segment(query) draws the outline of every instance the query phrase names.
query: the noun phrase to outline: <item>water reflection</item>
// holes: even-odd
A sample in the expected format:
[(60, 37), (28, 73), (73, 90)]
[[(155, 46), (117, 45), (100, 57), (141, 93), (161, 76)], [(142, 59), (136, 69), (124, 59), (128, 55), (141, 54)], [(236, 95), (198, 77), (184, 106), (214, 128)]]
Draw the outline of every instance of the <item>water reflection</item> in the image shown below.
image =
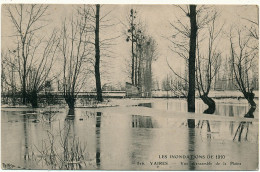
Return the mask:
[(132, 128), (154, 128), (153, 124), (152, 119), (150, 116), (146, 116), (136, 115), (132, 115)]
[[(209, 120), (196, 120), (196, 127), (181, 125), (186, 119), (180, 119), (166, 116), (162, 114), (148, 116), (137, 115), (132, 115), (131, 112), (123, 114), (119, 113), (115, 110), (114, 112), (86, 112), (86, 109), (76, 109), (73, 116), (67, 109), (58, 114), (44, 114), (33, 111), (21, 112), (10, 112), (2, 111), (2, 133), (9, 133), (2, 135), (2, 143), (9, 143), (2, 145), (2, 162), (14, 164), (16, 169), (20, 166), (27, 169), (65, 169), (69, 170), (90, 169), (135, 170), (135, 169), (146, 170), (158, 167), (149, 165), (149, 161), (158, 161), (157, 156), (162, 153), (171, 154), (200, 155), (222, 153), (230, 154), (237, 161), (246, 161), (246, 159), (258, 156), (256, 149), (258, 142), (258, 123), (256, 122), (221, 121)], [(189, 165), (183, 166), (171, 163), (179, 162), (179, 160), (169, 160), (169, 166), (160, 166), (157, 170), (170, 170), (174, 169), (187, 170), (205, 170), (211, 167), (195, 166), (195, 160), (198, 164), (202, 159), (189, 159), (181, 160), (189, 163)], [(223, 106), (226, 110), (224, 116), (243, 116), (245, 107), (229, 106)], [(255, 161), (250, 164), (239, 168), (256, 168)], [(135, 164), (145, 161), (148, 165), (140, 167)], [(39, 123), (33, 123), (34, 120), (39, 120)], [(249, 152), (243, 156), (242, 152)], [(190, 119), (191, 121), (195, 123), (195, 119)], [(10, 121), (19, 121), (17, 122), (8, 122)], [(202, 133), (207, 130), (206, 134)], [(206, 137), (212, 139), (204, 139)], [(241, 143), (237, 143), (239, 139)], [(11, 151), (13, 155), (9, 155)]]
[(75, 109), (69, 109), (67, 115), (65, 119), (65, 121), (72, 120), (76, 119), (75, 118)]
[(73, 108), (74, 109), (69, 109), (68, 114), (68, 116), (75, 116), (75, 109)]
[[(238, 137), (238, 142), (241, 142), (241, 140), (244, 129), (245, 128), (246, 130), (244, 134), (245, 136), (244, 135), (244, 140), (246, 141), (248, 140), (248, 136), (249, 126), (253, 123), (251, 122), (241, 121), (243, 122), (240, 122), (234, 136), (233, 141), (237, 138), (235, 137)], [(254, 118), (254, 114), (253, 114), (256, 108), (255, 106), (252, 106), (249, 110), (244, 116), (246, 118)]]
[(28, 132), (27, 127), (28, 123), (27, 121), (27, 117), (25, 114), (23, 117), (23, 122), (24, 136), (24, 141), (25, 139), (24, 144), (24, 150), (25, 148), (24, 157), (25, 162), (24, 160), (25, 164), (26, 162), (26, 160), (29, 159), (29, 152), (28, 148), (29, 150), (28, 145)]
[(101, 123), (101, 118), (102, 114), (101, 112), (97, 112), (96, 117), (96, 163), (97, 169), (100, 169), (101, 158), (100, 155), (101, 150), (100, 147), (101, 143), (100, 145), (101, 133), (101, 127), (100, 129)]
[(39, 155), (37, 156), (38, 160), (46, 165), (48, 169), (58, 169), (75, 170), (82, 169), (82, 163), (84, 163), (85, 155), (85, 146), (87, 145), (82, 144), (80, 140), (75, 134), (75, 121), (73, 117), (68, 115), (67, 115), (64, 121), (64, 124), (62, 128), (59, 122), (59, 127), (58, 132), (56, 132), (52, 130), (48, 130), (46, 131), (47, 135), (47, 138), (42, 140), (42, 142), (41, 146), (37, 146), (35, 145), (36, 150), (34, 151), (37, 151)]
[(209, 120), (200, 120), (197, 125), (197, 129), (198, 128), (202, 129), (204, 125), (205, 122), (206, 124), (207, 134), (207, 138), (211, 139), (211, 129)]
[(187, 120), (188, 124), (188, 128), (195, 128), (195, 119), (189, 119)]
[(188, 127), (188, 153), (189, 151), (190, 158), (189, 159), (188, 157), (189, 170), (194, 170), (196, 169), (195, 162), (195, 158), (194, 159), (192, 158), (191, 157), (194, 157), (196, 154), (195, 149), (196, 145), (195, 138), (195, 128), (193, 127), (189, 128), (191, 127)]
[(246, 128), (245, 137), (245, 141), (247, 141), (248, 132), (249, 128), (249, 126), (251, 123), (252, 122), (247, 122), (244, 121), (240, 122), (235, 134), (233, 140), (234, 141), (238, 135), (238, 141), (240, 142), (241, 141), (241, 137), (244, 130), (244, 128)]

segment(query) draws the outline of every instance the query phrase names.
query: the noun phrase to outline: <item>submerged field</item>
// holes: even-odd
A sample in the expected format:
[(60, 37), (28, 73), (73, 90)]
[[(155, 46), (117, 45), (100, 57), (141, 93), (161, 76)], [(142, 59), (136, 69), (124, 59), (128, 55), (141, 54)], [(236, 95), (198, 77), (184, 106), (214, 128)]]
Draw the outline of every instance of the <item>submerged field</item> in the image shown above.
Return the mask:
[[(90, 169), (123, 170), (243, 170), (254, 170), (258, 168), (258, 143), (259, 137), (258, 128), (259, 112), (258, 107), (254, 113), (255, 119), (246, 119), (242, 117), (248, 112), (248, 106), (245, 100), (225, 99), (218, 100), (215, 114), (211, 115), (201, 114), (206, 107), (201, 101), (196, 101), (196, 114), (186, 113), (186, 101), (182, 99), (155, 99), (112, 99), (109, 103), (117, 107), (95, 108), (76, 108), (74, 116), (68, 114), (68, 108), (52, 107), (35, 109), (25, 108), (1, 108), (2, 145), (1, 150), (2, 168), (9, 169)], [(196, 128), (189, 128), (187, 124), (188, 119), (195, 120)]]

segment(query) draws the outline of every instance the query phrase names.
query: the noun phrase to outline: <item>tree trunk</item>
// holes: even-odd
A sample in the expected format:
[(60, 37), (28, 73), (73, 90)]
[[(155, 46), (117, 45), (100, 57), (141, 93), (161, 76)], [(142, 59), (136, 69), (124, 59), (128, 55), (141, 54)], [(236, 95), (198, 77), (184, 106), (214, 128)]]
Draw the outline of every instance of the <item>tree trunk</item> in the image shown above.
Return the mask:
[(22, 86), (22, 102), (25, 106), (26, 102), (26, 80), (25, 73), (22, 79), (22, 83), (23, 81)]
[(37, 108), (38, 106), (38, 100), (37, 91), (33, 91), (29, 94), (28, 98), (29, 96), (29, 100), (32, 106), (32, 108)]
[(256, 108), (256, 103), (254, 101), (254, 96), (255, 96), (253, 92), (246, 92), (245, 91), (244, 96), (247, 100), (250, 105), (250, 108), (247, 114), (244, 115), (245, 118), (254, 118), (254, 115), (253, 114)]
[(254, 118), (254, 115), (253, 114), (256, 108), (255, 106), (251, 106), (251, 107), (247, 113), (247, 114), (244, 115), (245, 118)]
[(99, 22), (100, 6), (98, 3), (96, 6), (96, 20), (95, 37), (95, 72), (96, 84), (97, 100), (101, 102), (103, 101), (101, 85), (100, 72), (100, 53), (99, 36)]
[(250, 92), (246, 92), (245, 91), (244, 96), (247, 100), (251, 107), (256, 107), (256, 103), (254, 101), (254, 95), (255, 97), (254, 93)]
[(70, 108), (68, 112), (68, 116), (74, 116), (75, 114), (75, 109), (74, 108), (72, 109)]
[(134, 75), (135, 73), (134, 79), (135, 77), (135, 86), (137, 86), (138, 88), (139, 85), (137, 76), (138, 72), (138, 60), (137, 53), (136, 51), (135, 64), (135, 71)]
[[(190, 39), (189, 61), (189, 88), (187, 101), (188, 105), (188, 112), (195, 112), (195, 67), (196, 49), (196, 45), (197, 31), (196, 12), (196, 5), (190, 5), (190, 13), (189, 15), (191, 28)], [(195, 126), (195, 120), (188, 120), (188, 125), (190, 128), (194, 128)]]
[(69, 107), (69, 109), (74, 109), (75, 108), (75, 104), (76, 100), (74, 96), (69, 95), (65, 97), (65, 100)]
[(152, 64), (151, 60), (153, 59), (149, 59), (148, 64), (148, 73), (146, 74), (148, 74), (147, 78), (148, 76), (147, 80), (148, 78), (147, 82), (148, 80), (147, 87), (147, 93), (148, 95), (146, 96), (151, 97), (152, 82)]
[(131, 65), (132, 69), (131, 74), (132, 85), (135, 85), (134, 80), (134, 61), (135, 63), (134, 54), (134, 39), (133, 41), (134, 37), (133, 29), (134, 27), (133, 22), (134, 18), (133, 9), (131, 9), (131, 42), (132, 46), (131, 44), (132, 59), (132, 67)]
[(215, 111), (216, 107), (215, 102), (212, 98), (208, 97), (208, 95), (204, 95), (206, 94), (203, 95), (200, 97), (205, 104), (208, 105), (208, 109), (207, 109), (202, 113), (209, 114), (213, 114)]

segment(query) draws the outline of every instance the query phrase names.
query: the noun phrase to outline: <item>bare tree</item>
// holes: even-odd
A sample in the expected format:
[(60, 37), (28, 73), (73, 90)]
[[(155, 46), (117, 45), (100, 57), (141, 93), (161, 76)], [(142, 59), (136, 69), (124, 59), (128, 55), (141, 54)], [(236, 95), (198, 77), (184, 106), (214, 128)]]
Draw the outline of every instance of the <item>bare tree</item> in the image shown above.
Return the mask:
[[(196, 6), (197, 5), (190, 5), (190, 11), (189, 15), (190, 21), (190, 37), (189, 62), (189, 88), (187, 100), (188, 104), (188, 112), (195, 112), (195, 68), (196, 50), (197, 29), (198, 30), (196, 15), (197, 15)], [(192, 128), (194, 128), (193, 126)]]
[(89, 45), (88, 40), (89, 40), (87, 32), (88, 33), (87, 29), (89, 17), (89, 8), (83, 8), (83, 12), (81, 11), (80, 15), (84, 14), (84, 17), (78, 17), (75, 21), (73, 17), (69, 23), (64, 20), (62, 27), (61, 40), (61, 44), (60, 48), (63, 58), (63, 95), (67, 104), (68, 104), (70, 110), (74, 110), (77, 95), (79, 91), (85, 83), (86, 79), (86, 72), (87, 70), (83, 64), (86, 61), (87, 57), (90, 53), (88, 45)]
[(139, 87), (144, 87), (144, 92), (146, 97), (151, 97), (152, 81), (152, 65), (153, 61), (157, 60), (158, 55), (157, 48), (157, 44), (154, 39), (150, 36), (148, 36), (140, 47), (140, 51), (139, 64), (138, 71)]
[(144, 50), (143, 44), (145, 44), (145, 36), (144, 32), (145, 32), (144, 26), (143, 26), (141, 21), (137, 19), (137, 10), (136, 10), (132, 8), (130, 11), (130, 14), (127, 19), (128, 25), (129, 26), (125, 26), (128, 28), (126, 33), (125, 33), (127, 37), (126, 40), (128, 43), (130, 40), (131, 44), (131, 77), (132, 85), (139, 87), (140, 85), (140, 71), (137, 69), (139, 69), (141, 65), (140, 63), (142, 60), (143, 48)]
[(16, 50), (10, 51), (10, 50), (6, 53), (1, 53), (2, 60), (1, 69), (1, 89), (2, 97), (5, 97), (8, 104), (8, 98), (11, 97), (12, 104), (13, 106), (16, 105), (16, 100), (18, 93), (18, 89), (17, 77), (17, 73), (15, 59), (15, 54)]
[(127, 42), (131, 41), (131, 77), (132, 85), (136, 86), (137, 87), (139, 91), (139, 95), (142, 96), (142, 95), (150, 97), (151, 96), (152, 80), (152, 62), (156, 60), (157, 58), (157, 45), (155, 41), (152, 37), (152, 36), (146, 34), (145, 31), (145, 27), (144, 23), (139, 20), (141, 19), (138, 20), (137, 16), (137, 12), (135, 9), (131, 9), (130, 14), (127, 19), (128, 25), (129, 26), (126, 26), (128, 29), (126, 33), (127, 38), (126, 39)]
[(163, 83), (163, 87), (165, 91), (169, 91), (173, 92), (175, 96), (187, 98), (188, 88), (187, 82), (188, 83), (186, 80), (184, 81), (179, 77), (177, 77), (177, 76), (173, 74), (173, 75), (168, 76), (168, 74), (165, 80), (164, 78), (162, 85)]
[[(85, 32), (89, 34), (89, 39), (84, 42), (89, 43), (89, 44), (91, 48), (91, 51), (93, 47), (93, 58), (88, 58), (88, 64), (93, 65), (94, 70), (90, 71), (90, 72), (94, 74), (95, 78), (97, 101), (101, 102), (103, 101), (102, 90), (102, 86), (101, 82), (102, 78), (101, 75), (103, 71), (101, 70), (102, 68), (102, 64), (106, 62), (105, 61), (104, 57), (114, 58), (110, 55), (114, 53), (112, 52), (111, 47), (115, 45), (113, 41), (114, 40), (121, 36), (118, 36), (112, 37), (110, 33), (110, 36), (106, 37), (107, 29), (116, 25), (109, 17), (109, 15), (112, 11), (112, 10), (107, 12), (105, 8), (104, 10), (103, 7), (105, 6), (98, 4), (94, 5), (84, 5), (83, 7), (79, 7), (80, 11), (79, 10), (79, 14), (81, 17), (85, 17), (85, 13), (81, 12), (87, 9), (88, 13), (88, 25), (87, 23)], [(109, 71), (109, 64), (106, 64), (106, 73), (110, 72)], [(103, 14), (101, 13), (104, 12)]]
[(102, 94), (101, 84), (100, 73), (100, 48), (99, 31), (100, 15), (100, 4), (97, 4), (96, 7), (95, 24), (96, 22), (95, 29), (95, 70), (96, 86), (97, 96), (97, 100), (101, 102), (103, 101)]
[[(220, 65), (220, 60), (221, 54), (217, 49), (217, 45), (216, 43), (219, 36), (222, 30), (223, 26), (218, 29), (217, 31), (216, 27), (216, 23), (217, 13), (215, 12), (214, 16), (211, 21), (207, 25), (207, 32), (205, 36), (208, 37), (204, 40), (208, 40), (206, 42), (207, 46), (201, 46), (197, 40), (197, 49), (196, 70), (196, 75), (197, 87), (200, 97), (205, 104), (208, 105), (208, 109), (205, 110), (204, 113), (211, 114), (215, 113), (215, 101), (211, 98), (208, 95), (210, 91), (213, 79), (215, 78), (218, 71), (219, 71)], [(205, 47), (208, 46), (208, 49), (207, 49), (205, 54), (201, 53), (200, 51), (200, 47)]]
[[(173, 38), (180, 37), (181, 37), (181, 41), (178, 42), (172, 41), (174, 45), (178, 50), (173, 52), (175, 52), (181, 57), (185, 59), (188, 65), (188, 74), (189, 72), (188, 81), (189, 86), (187, 98), (188, 112), (195, 112), (195, 66), (196, 52), (197, 34), (199, 27), (197, 20), (199, 10), (196, 10), (197, 5), (190, 5), (185, 7), (187, 8), (185, 10), (182, 6), (178, 6), (178, 8), (182, 10), (189, 20), (189, 24), (185, 24), (180, 20), (178, 19), (176, 24), (171, 24), (172, 26), (176, 31), (176, 33), (174, 33)], [(193, 120), (188, 120), (188, 125), (191, 129), (195, 127), (195, 121)], [(179, 77), (182, 78), (183, 80), (183, 77)], [(176, 74), (176, 72), (173, 73)], [(179, 76), (181, 75), (176, 75)]]
[(137, 27), (137, 23), (136, 19), (137, 11), (133, 9), (131, 9), (130, 12), (129, 19), (128, 17), (129, 27), (130, 27), (127, 32), (127, 37), (126, 42), (131, 41), (131, 56), (132, 60), (131, 67), (132, 71), (131, 69), (131, 77), (132, 85), (136, 85), (136, 80), (137, 80), (135, 76), (136, 76), (135, 67), (136, 66), (135, 63), (135, 56), (136, 56), (134, 52), (134, 43), (136, 42), (136, 38), (134, 37), (136, 37)]
[(18, 67), (19, 77), (21, 82), (22, 88), (21, 88), (23, 103), (24, 105), (26, 102), (26, 85), (28, 73), (28, 69), (30, 69), (33, 63), (33, 59), (35, 51), (37, 44), (35, 47), (35, 34), (47, 24), (42, 22), (46, 15), (48, 7), (47, 5), (35, 5), (37, 4), (30, 5), (26, 5), (20, 4), (18, 5), (6, 5), (6, 8), (10, 19), (13, 24), (15, 29), (15, 33), (14, 36), (16, 36), (18, 40), (17, 44), (21, 45), (17, 51), (19, 51), (18, 62)]
[[(254, 101), (254, 96), (253, 89), (255, 89), (251, 86), (252, 82), (252, 75), (253, 71), (251, 71), (251, 68), (258, 64), (255, 62), (257, 55), (258, 57), (258, 49), (252, 49), (250, 45), (251, 45), (251, 41), (252, 37), (247, 35), (244, 30), (238, 29), (237, 28), (234, 32), (231, 28), (230, 35), (230, 52), (232, 69), (234, 73), (234, 77), (236, 82), (236, 86), (238, 89), (244, 96), (247, 100), (251, 107), (255, 109), (256, 108), (256, 104)], [(248, 116), (252, 118), (252, 115)]]
[[(188, 71), (189, 75), (187, 79), (179, 74), (178, 74), (171, 68), (170, 68), (176, 76), (182, 79), (185, 83), (189, 85), (187, 97), (188, 107), (188, 112), (195, 112), (195, 91), (197, 86), (195, 81), (196, 75), (196, 70), (195, 66), (196, 58), (196, 50), (197, 44), (202, 40), (198, 40), (197, 36), (210, 21), (212, 21), (215, 16), (210, 14), (213, 8), (210, 6), (201, 5), (197, 10), (197, 5), (191, 5), (187, 6), (177, 6), (187, 16), (189, 20), (189, 25), (187, 20), (185, 24), (184, 18), (183, 20), (177, 19), (176, 23), (171, 24), (175, 31), (175, 32), (170, 40), (173, 44), (173, 48), (172, 49), (174, 53), (178, 56), (183, 58), (188, 66)], [(195, 127), (195, 120), (188, 120), (188, 125), (191, 129)]]
[[(26, 86), (27, 97), (33, 108), (38, 107), (38, 93), (44, 89), (47, 85), (46, 86), (47, 80), (50, 82), (57, 77), (55, 76), (57, 75), (51, 76), (50, 77), (50, 73), (53, 67), (55, 59), (56, 52), (58, 48), (59, 44), (59, 39), (57, 35), (57, 31), (54, 31), (44, 47), (43, 46), (43, 51), (41, 55), (37, 58), (38, 60), (34, 62), (32, 66), (31, 67), (27, 69), (28, 73), (26, 82), (27, 88)], [(39, 42), (40, 46), (41, 42)]]
[[(195, 88), (200, 89), (195, 82), (195, 71), (199, 69), (195, 67), (195, 63), (198, 59), (196, 60), (196, 48), (199, 43), (205, 39), (204, 37), (199, 40), (197, 36), (206, 28), (211, 21), (215, 20), (216, 16), (214, 10), (211, 6), (207, 6), (203, 5), (196, 9), (197, 5), (192, 5), (188, 6), (176, 6), (187, 16), (190, 22), (178, 19), (174, 24), (172, 22), (171, 24), (175, 31), (171, 39), (169, 39), (172, 43), (173, 47), (171, 49), (175, 55), (184, 59), (187, 66), (188, 66), (189, 76), (188, 78), (179, 74), (171, 67), (167, 60), (167, 63), (170, 68), (175, 76), (179, 77), (182, 81), (184, 89), (186, 84), (189, 85), (189, 90), (187, 94), (188, 107), (188, 111), (192, 112), (195, 111)], [(211, 50), (212, 52), (215, 50)], [(175, 87), (175, 89), (179, 87)]]

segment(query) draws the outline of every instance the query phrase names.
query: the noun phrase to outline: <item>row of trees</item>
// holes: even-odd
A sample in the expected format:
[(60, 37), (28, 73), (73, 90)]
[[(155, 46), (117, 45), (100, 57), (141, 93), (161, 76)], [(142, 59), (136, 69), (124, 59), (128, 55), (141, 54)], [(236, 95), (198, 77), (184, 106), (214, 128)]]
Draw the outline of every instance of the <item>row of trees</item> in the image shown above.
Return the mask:
[[(172, 25), (175, 31), (172, 42), (173, 44), (173, 49), (174, 54), (184, 59), (188, 67), (188, 81), (187, 77), (177, 73), (167, 62), (174, 75), (178, 78), (176, 82), (171, 82), (172, 84), (167, 84), (170, 88), (176, 92), (180, 92), (182, 95), (187, 96), (188, 106), (188, 112), (195, 112), (195, 89), (197, 89), (200, 97), (204, 103), (209, 106), (203, 113), (211, 114), (215, 112), (215, 101), (208, 96), (212, 86), (212, 84), (220, 68), (222, 53), (218, 47), (220, 33), (223, 34), (223, 26), (216, 28), (216, 20), (219, 15), (213, 7), (205, 6), (201, 6), (197, 9), (197, 5), (191, 5), (186, 7), (177, 6), (189, 18), (189, 22), (185, 23), (179, 19)], [(229, 33), (230, 53), (227, 57), (232, 80), (237, 89), (242, 92), (244, 96), (248, 101), (252, 108), (255, 108), (254, 96), (252, 84), (253, 84), (254, 73), (251, 69), (256, 67), (258, 63), (256, 59), (258, 52), (258, 23), (248, 19), (245, 19), (250, 23), (250, 28), (231, 28)], [(189, 124), (194, 127), (194, 121)], [(204, 50), (201, 52), (202, 46)]]
[[(34, 107), (38, 107), (39, 93), (45, 89), (56, 79), (58, 83), (59, 90), (63, 92), (63, 96), (70, 109), (74, 109), (77, 94), (84, 86), (85, 88), (92, 73), (95, 77), (97, 97), (97, 101), (103, 101), (101, 84), (100, 69), (101, 56), (105, 56), (100, 52), (109, 49), (112, 40), (118, 38), (106, 38), (100, 41), (100, 36), (110, 24), (105, 23), (110, 20), (106, 18), (110, 12), (100, 17), (100, 10), (102, 6), (98, 5), (86, 5), (76, 8), (70, 18), (66, 18), (62, 21), (60, 29), (54, 29), (50, 37), (41, 33), (48, 24), (48, 5), (32, 5), (6, 5), (5, 8), (15, 29), (13, 37), (16, 38), (15, 48), (10, 47), (8, 52), (2, 54), (3, 59), (2, 64), (2, 93), (7, 92), (12, 95), (13, 104), (15, 104), (17, 98), (21, 96), (23, 105), (29, 103)], [(143, 23), (138, 20), (136, 10), (131, 9), (129, 18), (129, 27), (126, 32), (127, 40), (132, 43), (132, 79), (132, 84), (137, 87), (141, 95), (146, 93), (146, 96), (151, 96), (152, 76), (152, 62), (156, 60), (157, 56), (156, 43), (154, 39), (146, 33)], [(4, 92), (3, 88), (8, 88)]]
[(152, 36), (146, 34), (145, 32), (145, 28), (142, 22), (138, 18), (137, 11), (131, 8), (130, 13), (130, 14), (128, 18), (128, 23), (129, 27), (126, 33), (127, 39), (126, 37), (126, 41), (131, 43), (131, 79), (132, 85), (137, 87), (141, 96), (144, 92), (149, 98), (151, 96), (152, 78), (152, 62), (156, 60), (157, 58), (157, 45), (155, 41), (152, 37)]
[[(77, 93), (82, 87), (86, 83), (87, 77), (92, 69), (90, 64), (94, 64), (94, 72), (96, 80), (97, 100), (103, 101), (102, 95), (100, 73), (100, 39), (99, 35), (100, 29), (100, 5), (86, 5), (77, 9), (75, 14), (69, 19), (64, 19), (60, 30), (55, 29), (49, 38), (40, 33), (47, 24), (47, 18), (49, 6), (45, 5), (6, 5), (6, 10), (15, 29), (14, 37), (16, 38), (15, 47), (7, 52), (2, 54), (2, 89), (4, 83), (10, 89), (13, 95), (21, 94), (23, 104), (31, 103), (32, 107), (38, 107), (38, 93), (47, 87), (46, 83), (49, 83), (56, 78), (61, 78), (64, 98), (70, 109), (74, 109)], [(62, 62), (62, 70), (54, 67), (59, 61)], [(92, 40), (94, 34), (94, 42)]]
[[(47, 87), (48, 83), (59, 77), (61, 81), (61, 85), (64, 97), (69, 107), (73, 109), (75, 104), (77, 93), (81, 88), (86, 86), (89, 74), (94, 73), (96, 82), (97, 100), (103, 101), (100, 74), (100, 65), (102, 46), (107, 47), (112, 39), (100, 40), (100, 34), (105, 30), (101, 30), (106, 26), (101, 24), (109, 13), (101, 17), (100, 10), (102, 6), (98, 5), (85, 5), (77, 8), (70, 19), (64, 19), (60, 30), (54, 29), (49, 37), (42, 34), (47, 23), (48, 5), (6, 5), (6, 10), (15, 30), (13, 37), (17, 39), (15, 39), (14, 47), (10, 47), (9, 51), (2, 53), (2, 88), (7, 87), (13, 96), (20, 94), (22, 98), (22, 103), (26, 104), (28, 100), (34, 108), (38, 106), (38, 93)], [(215, 109), (215, 103), (213, 99), (208, 96), (213, 84), (216, 84), (220, 74), (220, 65), (225, 64), (226, 66), (223, 72), (231, 74), (225, 77), (231, 88), (233, 84), (237, 89), (241, 91), (252, 107), (255, 107), (253, 89), (252, 85), (256, 85), (252, 78), (258, 78), (258, 74), (255, 69), (257, 68), (258, 42), (259, 38), (258, 33), (258, 23), (250, 19), (243, 19), (248, 22), (247, 27), (232, 27), (228, 33), (223, 31), (223, 24), (219, 24), (218, 17), (220, 14), (212, 7), (203, 5), (198, 8), (195, 4), (188, 6), (176, 6), (182, 11), (185, 16), (181, 19), (177, 19), (172, 25), (174, 32), (170, 40), (172, 43), (172, 50), (175, 57), (180, 57), (184, 59), (186, 65), (185, 70), (186, 75), (176, 72), (167, 61), (168, 65), (176, 78), (172, 81), (167, 77), (166, 85), (172, 90), (188, 98), (188, 112), (195, 112), (195, 90), (197, 90), (203, 102), (210, 107), (204, 113), (214, 113)], [(152, 36), (148, 35), (143, 23), (138, 17), (136, 10), (131, 9), (129, 14), (126, 35), (126, 41), (131, 43), (131, 81), (133, 86), (136, 86), (141, 94), (147, 93), (150, 97), (152, 84), (152, 62), (156, 60), (157, 56), (156, 43)], [(223, 53), (219, 45), (224, 34), (229, 38), (230, 53), (225, 55), (225, 61), (223, 61)], [(53, 68), (57, 61), (62, 63), (62, 69)]]

